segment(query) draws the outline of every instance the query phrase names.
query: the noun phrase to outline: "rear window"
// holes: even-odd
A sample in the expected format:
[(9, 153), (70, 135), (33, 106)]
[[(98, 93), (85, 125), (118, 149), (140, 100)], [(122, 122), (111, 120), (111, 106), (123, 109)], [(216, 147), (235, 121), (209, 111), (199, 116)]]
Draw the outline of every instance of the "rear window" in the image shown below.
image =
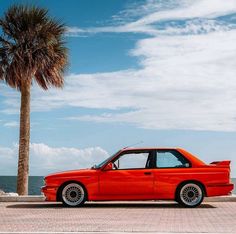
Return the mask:
[(159, 168), (179, 168), (190, 167), (190, 165), (187, 159), (186, 159), (178, 152), (174, 150), (170, 151), (157, 151), (156, 154), (156, 167)]

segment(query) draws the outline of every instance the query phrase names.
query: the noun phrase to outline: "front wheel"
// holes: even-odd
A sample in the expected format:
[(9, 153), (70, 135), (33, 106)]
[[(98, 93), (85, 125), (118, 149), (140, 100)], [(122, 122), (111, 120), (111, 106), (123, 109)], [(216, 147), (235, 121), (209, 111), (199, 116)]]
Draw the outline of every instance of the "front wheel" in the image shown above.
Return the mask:
[(191, 182), (193, 183), (187, 183), (181, 186), (177, 191), (177, 195), (176, 199), (179, 204), (185, 207), (191, 208), (199, 206), (202, 202), (204, 198), (204, 191), (201, 185)]
[(87, 195), (85, 190), (80, 184), (74, 183), (70, 183), (66, 185), (65, 185), (61, 191), (61, 199), (64, 205), (66, 206), (73, 207), (82, 206), (86, 200)]

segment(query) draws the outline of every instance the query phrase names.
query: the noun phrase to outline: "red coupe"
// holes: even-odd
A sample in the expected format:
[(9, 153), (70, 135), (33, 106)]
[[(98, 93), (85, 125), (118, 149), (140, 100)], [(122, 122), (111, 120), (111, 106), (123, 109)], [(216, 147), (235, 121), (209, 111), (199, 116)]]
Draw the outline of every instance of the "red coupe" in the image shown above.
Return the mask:
[(201, 204), (205, 197), (227, 195), (233, 190), (233, 185), (230, 181), (230, 161), (219, 161), (206, 164), (190, 153), (180, 148), (124, 148), (98, 165), (94, 165), (92, 168), (62, 172), (51, 174), (45, 177), (45, 185), (42, 189), (47, 201), (60, 201), (67, 206), (82, 206), (85, 201), (144, 200), (174, 200), (186, 207), (195, 207)]

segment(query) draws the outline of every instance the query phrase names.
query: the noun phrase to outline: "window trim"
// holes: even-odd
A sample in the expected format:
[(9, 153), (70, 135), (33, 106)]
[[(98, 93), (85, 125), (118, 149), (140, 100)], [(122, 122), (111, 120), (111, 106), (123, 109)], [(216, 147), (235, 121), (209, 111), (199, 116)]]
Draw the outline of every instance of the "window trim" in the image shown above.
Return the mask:
[[(154, 169), (185, 169), (192, 168), (192, 164), (190, 160), (188, 159), (181, 153), (177, 150), (173, 149), (156, 149), (154, 155), (154, 167), (155, 165)], [(157, 164), (157, 153), (159, 152), (175, 152), (184, 158), (189, 165), (189, 167), (158, 167)], [(173, 154), (174, 156), (176, 155), (174, 154)]]

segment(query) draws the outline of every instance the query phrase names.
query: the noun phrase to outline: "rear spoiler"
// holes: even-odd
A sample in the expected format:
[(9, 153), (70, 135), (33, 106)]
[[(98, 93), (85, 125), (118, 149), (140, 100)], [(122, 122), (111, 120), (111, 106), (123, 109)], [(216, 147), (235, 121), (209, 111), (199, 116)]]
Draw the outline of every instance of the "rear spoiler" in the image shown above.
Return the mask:
[(227, 161), (215, 161), (210, 163), (210, 165), (214, 165), (218, 167), (224, 167), (228, 168), (230, 165), (231, 161), (229, 160), (225, 160)]

